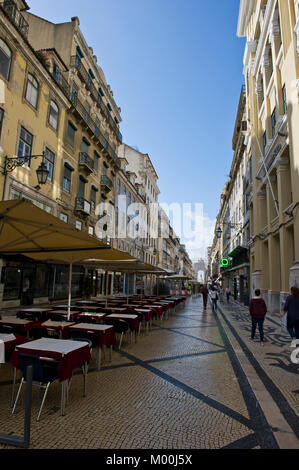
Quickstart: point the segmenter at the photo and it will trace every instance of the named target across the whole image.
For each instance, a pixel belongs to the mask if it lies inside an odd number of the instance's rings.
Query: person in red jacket
[[[208,293],[208,289],[207,289],[206,285],[204,285],[201,290],[201,291],[203,298],[203,302],[204,310],[206,310],[207,304]]]
[[[254,341],[255,331],[258,324],[259,329],[261,345],[262,347],[264,344],[264,336],[263,325],[264,321],[267,311],[267,307],[265,301],[261,298],[261,294],[259,289],[255,289],[255,297],[252,298],[250,302],[249,309],[252,321],[252,327],[250,341]]]

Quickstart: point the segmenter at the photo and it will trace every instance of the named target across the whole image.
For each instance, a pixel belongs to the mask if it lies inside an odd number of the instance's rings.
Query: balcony
[[[19,11],[15,2],[11,0],[4,0],[4,2],[0,4],[2,9],[3,9],[13,23],[22,35],[27,38],[29,29],[29,25],[26,21],[23,16]]]
[[[111,179],[105,175],[102,175],[101,178],[101,188],[104,192],[108,193],[109,192],[113,189],[113,183]]]
[[[70,98],[70,89],[69,85],[67,81],[64,77],[61,72],[56,71],[52,70],[50,73],[58,85],[67,97]]]
[[[115,152],[110,145],[99,129],[98,125],[94,122],[90,115],[88,111],[84,106],[78,99],[75,94],[71,99],[72,100],[73,112],[77,117],[85,123],[87,129],[90,133],[93,138],[96,139],[101,149],[114,163],[120,169],[120,162]]]
[[[91,206],[90,202],[81,197],[77,197],[75,201],[75,211],[80,213],[85,216],[91,215],[90,214],[91,210]]]
[[[89,157],[87,153],[81,152],[79,154],[79,169],[82,170],[89,175],[90,174],[93,172],[94,168],[94,161]]]
[[[100,109],[103,115],[104,115],[116,136],[118,140],[122,143],[122,135],[119,130],[115,122],[107,111],[107,109],[103,103],[102,99],[99,99],[99,92],[94,85],[93,81],[88,72],[82,63],[80,57],[76,56],[72,56],[70,66],[76,69],[79,77],[86,87],[90,92],[92,97],[95,101],[97,105]],[[104,85],[101,83],[102,87]]]

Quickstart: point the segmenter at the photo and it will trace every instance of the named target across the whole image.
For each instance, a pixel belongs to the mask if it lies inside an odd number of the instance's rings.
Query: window
[[[74,146],[75,138],[75,133],[77,129],[70,121],[68,121],[67,134],[67,141],[70,145]]]
[[[263,135],[263,146],[264,150],[265,150],[267,143],[267,135],[266,130]]]
[[[88,231],[89,235],[94,235],[94,227],[90,226],[89,225]]]
[[[64,166],[63,185],[63,189],[67,191],[68,192],[70,192],[71,188],[71,181],[72,173],[73,169],[66,163]]]
[[[98,138],[100,134],[100,122],[98,118],[96,118],[95,127],[95,136]]]
[[[71,98],[71,100],[75,107],[77,105],[78,97],[78,88],[74,82],[73,82]]]
[[[4,117],[4,111],[1,107],[0,110],[0,139],[2,134],[2,129]]]
[[[96,200],[97,192],[97,188],[96,188],[93,186],[91,186],[91,188],[90,201],[92,210],[95,210],[96,206]]]
[[[64,213],[60,213],[60,220],[61,220],[66,223],[68,223],[68,215]]]
[[[57,67],[56,63],[54,63],[53,68],[54,76],[57,83],[60,83],[60,70],[58,66]]]
[[[33,137],[25,128],[21,127],[21,128],[18,147],[18,157],[28,157],[32,155],[32,151]],[[28,158],[24,160],[30,165],[30,159]]]
[[[48,178],[52,183],[53,179],[53,174],[54,166],[55,154],[46,147],[45,152],[45,157],[44,162],[45,162],[49,172],[48,177]]]
[[[121,189],[119,188],[121,188],[120,181],[118,178],[117,183],[117,189],[116,190],[117,194],[120,194]]]
[[[49,124],[57,131],[58,127],[59,111],[59,109],[58,107],[54,101],[51,101],[50,104],[49,120]]]
[[[97,171],[98,171],[98,164],[100,157],[100,155],[96,152],[98,151],[94,151],[94,170]]]
[[[75,225],[76,229],[81,230],[82,230],[82,222],[77,220]]]
[[[26,91],[25,98],[27,102],[31,104],[34,108],[37,108],[39,86],[37,81],[32,74],[28,74]]]
[[[5,42],[1,39],[0,40],[0,74],[7,80],[9,79],[11,63],[12,54],[11,51]]]
[[[275,130],[277,122],[276,107],[275,107],[272,113],[271,117],[272,133],[272,138],[274,138],[275,134]]]
[[[282,89],[283,106],[284,115],[285,114],[287,114],[287,104],[286,89],[285,84]]]

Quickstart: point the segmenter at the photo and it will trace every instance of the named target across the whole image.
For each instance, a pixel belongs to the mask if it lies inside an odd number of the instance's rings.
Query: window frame
[[[48,123],[55,132],[57,132],[59,127],[59,123],[60,111],[59,106],[57,104],[54,100],[50,100],[49,108]],[[50,122],[51,116],[54,116],[51,114],[52,104],[54,104],[57,108],[57,118],[56,127]]]
[[[8,45],[4,39],[0,38],[0,48],[3,52],[8,58],[8,62],[9,64],[7,74],[7,76],[4,76],[1,72],[0,75],[7,81],[9,81],[11,72],[12,61],[13,55],[11,48]],[[10,54],[10,57],[8,57],[6,53],[5,50],[4,51],[2,47],[1,49],[1,42],[5,45],[8,50]]]
[[[23,158],[27,166],[30,167],[30,159],[26,158],[31,156],[33,151],[33,143],[34,137],[25,127],[21,126],[20,127],[18,140],[17,155],[18,157]],[[25,137],[22,137],[22,130],[27,135],[31,137],[31,143],[27,142]],[[22,142],[24,146],[23,147],[22,156],[19,151],[20,149],[20,142]],[[30,148],[30,153],[28,154],[25,152],[24,154],[24,150],[26,147]]]
[[[28,73],[27,75],[25,91],[25,98],[26,102],[36,110],[38,109],[39,96],[39,92],[40,86],[38,81],[32,73]],[[34,105],[33,103],[28,96],[29,86],[30,83],[31,85],[31,90],[35,90],[36,92],[36,102]],[[36,82],[37,86],[38,87],[34,87],[34,82]],[[31,82],[30,78],[31,76],[33,80]]]
[[[47,147],[45,147],[44,156],[44,163],[46,163],[49,173],[47,178],[52,184],[54,177],[55,157],[55,153]],[[47,157],[47,154],[51,154],[53,157],[53,161],[49,160],[51,159]],[[51,174],[51,178],[50,176]]]

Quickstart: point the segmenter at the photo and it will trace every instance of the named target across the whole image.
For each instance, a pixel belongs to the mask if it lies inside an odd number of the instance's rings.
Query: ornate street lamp
[[[40,155],[34,155],[19,157],[5,157],[4,172],[5,176],[8,173],[13,171],[16,167],[20,167],[26,164],[30,165],[32,159],[40,158],[40,157],[44,158],[45,155],[44,152]],[[39,185],[46,184],[49,173],[49,171],[44,161],[43,160],[36,171],[38,182]]]
[[[46,184],[49,173],[49,171],[47,167],[45,162],[43,160],[36,171],[38,182],[39,185],[44,184]]]
[[[218,239],[220,239],[222,234],[222,229],[221,231],[220,225],[216,230],[215,232]]]

